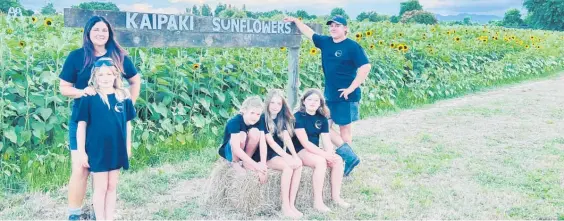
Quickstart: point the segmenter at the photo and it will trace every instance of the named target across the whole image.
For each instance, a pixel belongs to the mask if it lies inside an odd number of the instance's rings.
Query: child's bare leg
[[[256,128],[251,128],[246,135],[247,136],[246,143],[241,143],[242,147],[245,147],[244,150],[246,154],[251,158],[257,149],[260,139],[260,131]],[[250,168],[249,165],[248,166],[246,162],[242,162],[245,168]]]
[[[301,166],[298,168],[293,170],[292,181],[291,179],[290,190],[290,205],[292,209],[295,213],[299,214],[299,216],[303,216],[303,212],[302,214],[295,206],[295,202],[300,183],[302,171],[303,167]]]
[[[330,208],[325,205],[323,201],[322,193],[325,175],[327,167],[327,161],[322,157],[309,152],[306,150],[301,150],[298,154],[302,160],[304,165],[310,167],[314,168],[313,177],[313,181],[312,179],[313,184],[314,196],[314,208],[322,212],[327,212],[331,211]]]
[[[87,187],[87,180],[90,173],[88,169],[82,166],[78,157],[78,151],[72,149],[71,154],[71,162],[72,170],[68,186],[68,196],[69,208],[76,208],[80,209],[82,206],[83,200],[85,196]]]
[[[106,196],[105,215],[105,219],[108,220],[113,220],[114,218],[115,211],[116,207],[117,195],[117,185],[119,177],[119,170],[114,170],[109,172],[108,180],[108,184]]]
[[[103,219],[105,219],[105,210],[106,196],[108,184],[108,179],[109,173],[107,172],[97,172],[93,174],[94,189],[93,194],[93,205],[96,217]]]
[[[337,158],[340,159],[335,164],[331,165],[332,169],[331,174],[331,188],[332,198],[334,202],[338,205],[342,207],[349,207],[350,205],[341,198],[341,192],[342,182],[344,171],[344,166],[343,161],[341,157]]]
[[[297,218],[299,214],[295,214],[290,204],[290,185],[293,173],[293,171],[285,161],[280,157],[275,157],[268,161],[267,162],[267,167],[277,170],[282,171],[281,180],[281,187],[282,211],[283,215],[288,217]]]
[[[247,154],[247,155],[252,157],[255,152],[257,149],[260,139],[260,132],[257,128],[253,128],[248,131],[248,138],[246,144],[244,145],[245,147],[245,151]]]
[[[244,150],[247,140],[247,133],[243,132],[241,132],[239,133],[240,139],[240,145],[237,147],[231,147],[232,155],[232,160],[233,164],[232,165],[236,172],[241,174],[245,173],[245,170],[240,166],[239,161],[240,161],[239,157],[235,155],[234,148],[239,148]]]

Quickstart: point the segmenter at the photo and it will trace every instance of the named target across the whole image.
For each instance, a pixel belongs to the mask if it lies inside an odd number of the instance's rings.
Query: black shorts
[[[267,161],[269,161],[273,158],[279,156],[276,152],[269,147],[267,147]],[[260,162],[260,150],[258,147],[257,149],[251,158],[255,161],[258,162]]]

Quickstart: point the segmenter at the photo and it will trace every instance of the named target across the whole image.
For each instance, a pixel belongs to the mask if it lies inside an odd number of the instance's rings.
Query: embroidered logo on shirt
[[[118,113],[121,113],[122,112],[124,108],[124,104],[120,102],[121,103],[116,103],[115,108],[114,106],[114,110]]]
[[[315,126],[317,129],[321,129],[322,125],[322,121],[321,120],[317,120],[315,123]]]
[[[341,50],[337,50],[335,53],[336,58],[337,57],[341,57],[342,55],[342,51]]]

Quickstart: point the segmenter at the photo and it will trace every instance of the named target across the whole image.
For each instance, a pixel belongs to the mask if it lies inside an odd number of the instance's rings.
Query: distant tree
[[[333,10],[332,8],[331,14],[330,12],[331,17],[338,15],[340,15],[344,17],[346,19],[350,18],[349,17],[346,13],[344,9],[342,8],[334,8]]]
[[[400,11],[399,15],[400,17],[404,15],[403,14],[409,11],[418,10],[423,10],[423,9],[418,0],[408,0],[410,1],[402,2],[400,4]]]
[[[53,3],[48,3],[48,4],[44,6],[41,10],[41,14],[46,15],[52,15],[56,14],[56,11],[54,7]]]
[[[99,10],[116,11],[120,11],[119,9],[114,3],[110,2],[97,2],[93,1],[95,2],[85,2],[81,3],[77,6],[75,5],[71,6],[73,8],[77,8],[87,10]]]

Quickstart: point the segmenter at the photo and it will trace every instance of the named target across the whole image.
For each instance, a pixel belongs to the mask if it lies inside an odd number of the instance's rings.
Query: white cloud
[[[138,3],[130,5],[122,4],[118,5],[119,9],[124,11],[139,12],[155,13],[170,14],[181,14],[185,12],[184,8],[169,7],[157,8],[153,8],[153,6],[149,4],[145,3]]]

